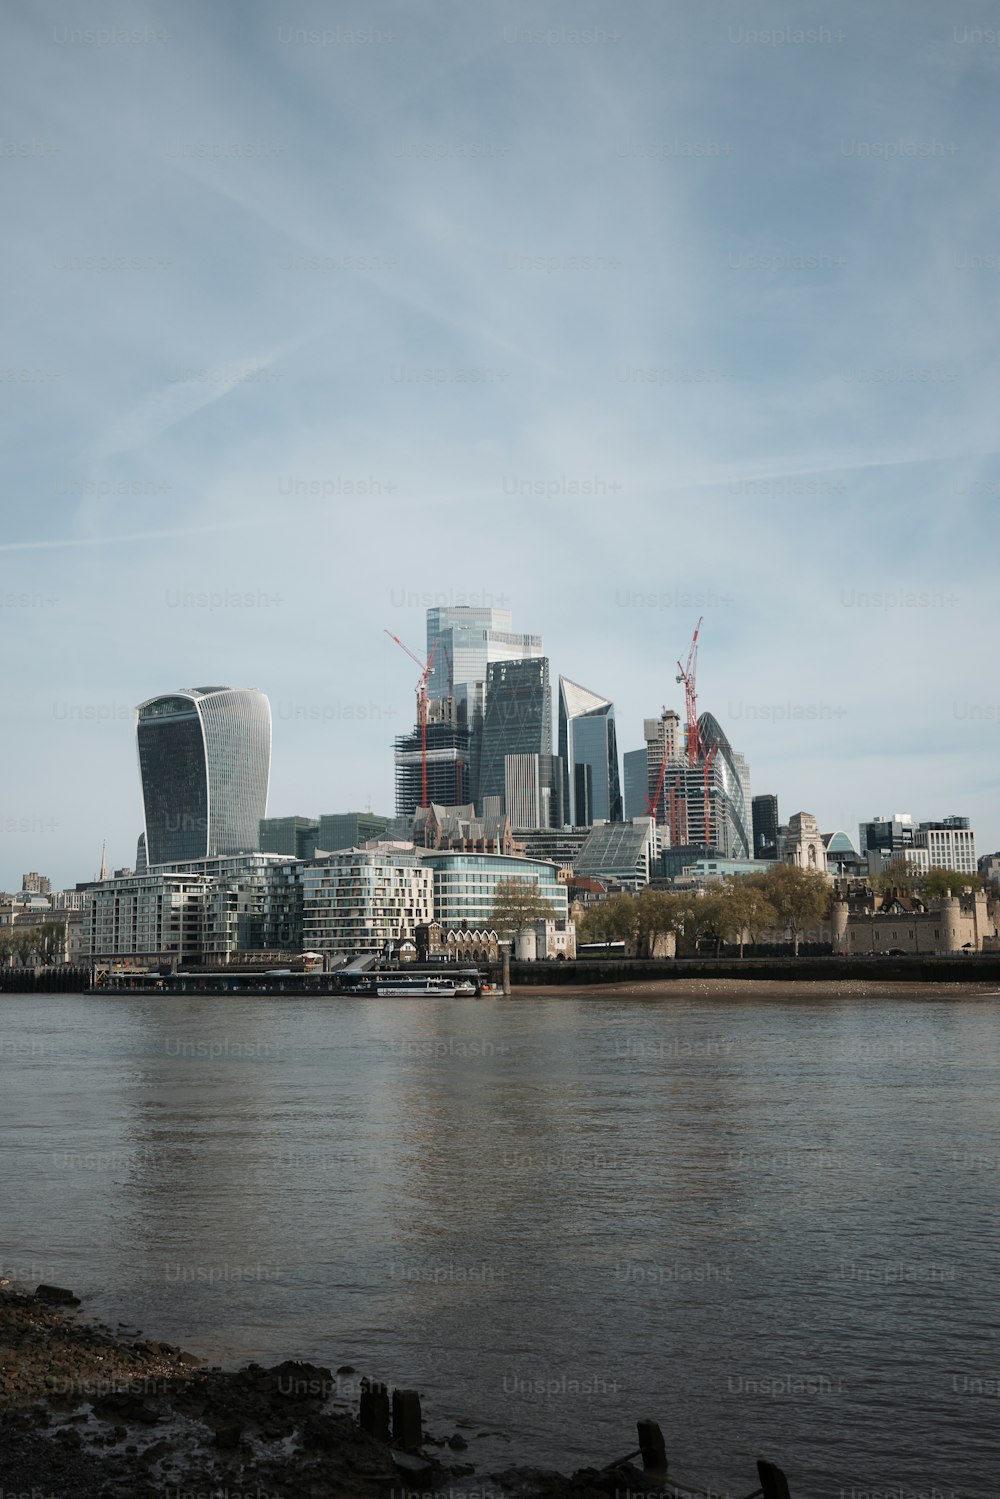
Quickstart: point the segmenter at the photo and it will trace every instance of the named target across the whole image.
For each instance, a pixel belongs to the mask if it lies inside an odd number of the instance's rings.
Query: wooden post
[[[378,1440],[388,1444],[390,1440],[389,1419],[389,1399],[386,1385],[363,1380],[360,1397],[359,1424],[363,1430]]]
[[[510,996],[511,992],[510,965],[510,944],[504,944],[502,951],[502,992],[504,996]]]
[[[392,1399],[392,1438],[395,1445],[408,1452],[419,1452],[422,1444],[422,1419],[420,1398],[417,1391],[394,1389]]]
[[[757,1465],[763,1499],[791,1499],[790,1493],[786,1477],[783,1471],[775,1465],[763,1460],[758,1460]]]
[[[637,1424],[638,1436],[644,1473],[655,1478],[667,1478],[667,1458],[664,1438],[660,1427],[656,1422],[649,1420],[639,1420]]]

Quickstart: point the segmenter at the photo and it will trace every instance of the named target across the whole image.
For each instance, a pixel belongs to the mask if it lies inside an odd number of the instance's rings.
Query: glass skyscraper
[[[779,816],[777,796],[772,794],[761,794],[752,798],[751,808],[753,847],[753,858],[760,860],[776,860],[778,855],[777,845],[778,841]]]
[[[627,751],[623,756],[624,778],[624,818],[626,822],[646,814],[648,810],[649,793],[648,756],[646,747],[637,750]]]
[[[466,606],[431,607],[427,611],[427,660],[434,651],[434,663],[428,683],[428,694],[432,699],[448,697],[450,681],[458,704],[467,704],[468,724],[472,726],[477,710],[481,713],[488,666],[491,662],[519,660],[542,657],[541,637],[512,632],[512,616],[509,610]]]
[[[599,821],[621,822],[623,817],[615,726],[614,707],[611,702],[565,678],[559,677],[559,755],[563,764],[565,814],[571,826],[584,826]]]
[[[481,807],[484,796],[505,796],[505,758],[509,755],[551,755],[552,745],[551,691],[548,659],[543,657],[535,659],[502,661],[489,663],[486,670],[486,702],[483,726],[476,805]]]
[[[257,850],[260,823],[266,812],[271,742],[271,713],[267,696],[255,689],[207,687],[181,690],[145,701],[136,710],[137,746],[144,805],[147,860],[150,866]]]

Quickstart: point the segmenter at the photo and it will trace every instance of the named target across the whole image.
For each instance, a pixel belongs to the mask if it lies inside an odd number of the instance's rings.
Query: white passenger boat
[[[422,975],[410,981],[394,980],[378,985],[375,991],[378,997],[454,997],[458,991],[455,982],[432,975],[426,977]]]

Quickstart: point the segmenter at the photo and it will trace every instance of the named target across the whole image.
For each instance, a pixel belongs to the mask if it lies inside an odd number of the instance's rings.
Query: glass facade
[[[626,888],[637,889],[649,883],[658,851],[658,841],[652,817],[641,817],[634,823],[609,823],[594,828],[574,860],[574,873],[601,879],[614,879]]]
[[[705,713],[699,716],[698,725],[700,740],[706,751],[715,746],[716,754],[711,768],[710,795],[712,800],[710,834],[709,843],[729,859],[749,859],[753,857],[752,806],[749,796],[749,773],[744,758],[733,750],[726,736],[713,715]],[[697,834],[690,813],[691,806],[698,804],[697,777],[704,773],[700,766],[694,770],[695,786],[689,789],[689,841],[696,841]],[[704,833],[704,791],[702,787],[700,800],[702,811],[702,838]]]
[[[623,757],[624,781],[624,817],[627,822],[633,818],[645,815],[647,811],[648,792],[647,753],[646,747],[638,750],[626,752]]]
[[[559,755],[563,763],[565,814],[570,824],[575,826],[602,821],[622,822],[623,815],[613,703],[561,676],[559,698]]]
[[[271,740],[271,710],[266,696],[257,690],[219,687],[185,690],[141,703],[137,711],[137,745],[144,804],[147,863],[152,866],[257,849],[260,823],[266,810]]]
[[[772,794],[764,794],[752,798],[752,819],[753,855],[756,860],[776,860],[779,821],[778,798]]]
[[[365,842],[382,837],[388,832],[389,820],[379,814],[365,813],[326,814],[320,815],[318,835],[314,847],[326,852],[354,848]]]
[[[265,818],[260,821],[258,847],[260,851],[278,853],[301,859],[313,858],[317,844],[318,821],[298,815],[280,818]]]
[[[474,803],[480,807],[485,796],[505,797],[505,758],[509,755],[552,755],[551,694],[548,659],[541,657],[534,659],[493,662],[487,666],[485,715],[483,725],[478,788]]]
[[[497,886],[500,881],[515,878],[533,880],[538,884],[540,896],[552,907],[556,921],[565,921],[568,915],[567,886],[558,880],[557,866],[553,863],[499,855],[459,854],[428,852],[423,854],[424,862],[433,869],[434,883],[433,887],[434,917],[445,928],[480,930],[488,929],[494,908]]]
[[[483,709],[482,697],[489,662],[542,656],[542,643],[540,637],[513,632],[511,611],[486,607],[454,606],[429,608],[427,612],[427,660],[434,651],[434,661],[428,684],[429,696],[434,699],[449,696],[449,680],[455,688],[464,687],[470,728]]]

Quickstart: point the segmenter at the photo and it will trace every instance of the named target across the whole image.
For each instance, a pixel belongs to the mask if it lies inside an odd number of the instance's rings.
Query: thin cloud
[[[97,547],[115,544],[158,540],[229,531],[270,524],[267,518],[262,519],[174,529],[85,538],[63,538],[5,543],[0,543],[0,552],[21,552],[86,547]]]

